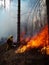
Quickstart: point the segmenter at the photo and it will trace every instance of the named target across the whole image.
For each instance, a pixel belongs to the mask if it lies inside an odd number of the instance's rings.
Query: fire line
[[[18,53],[22,53],[26,51],[26,50],[30,50],[30,48],[38,48],[42,47],[40,48],[48,47],[49,46],[48,41],[49,36],[48,31],[48,25],[44,25],[46,26],[36,35],[32,37],[31,38],[25,45],[20,44],[22,45],[14,52]],[[28,39],[30,38],[26,38],[24,44]],[[23,39],[23,38],[22,37],[22,39]]]

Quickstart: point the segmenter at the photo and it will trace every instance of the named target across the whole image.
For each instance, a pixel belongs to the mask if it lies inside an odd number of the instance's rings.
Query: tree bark
[[[19,46],[20,42],[19,44],[20,40],[20,0],[18,0],[18,18],[17,29],[17,40]]]

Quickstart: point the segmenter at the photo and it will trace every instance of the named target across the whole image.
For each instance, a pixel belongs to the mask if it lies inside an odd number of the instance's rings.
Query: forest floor
[[[9,50],[5,50],[6,46],[6,44],[5,44],[1,46],[0,47],[0,65],[49,65],[49,56],[45,55],[41,55],[43,54],[37,52],[37,49],[30,49],[30,50],[23,53],[15,53],[16,48],[13,48]]]

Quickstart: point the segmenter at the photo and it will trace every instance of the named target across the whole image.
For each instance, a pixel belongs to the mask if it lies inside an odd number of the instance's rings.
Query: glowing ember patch
[[[19,47],[15,52],[16,53],[22,53],[28,48],[24,45],[23,47]]]
[[[46,54],[49,55],[49,46],[47,46],[46,50]]]

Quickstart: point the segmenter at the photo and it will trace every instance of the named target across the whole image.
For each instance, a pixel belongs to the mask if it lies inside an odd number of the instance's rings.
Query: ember
[[[48,42],[48,25],[44,25],[46,26],[36,35],[32,37],[31,37],[30,41],[28,37],[27,39],[26,37],[25,42],[27,41],[27,44],[26,45],[22,45],[14,52],[18,53],[22,53],[25,52],[25,51],[30,49],[31,48],[37,48],[41,47],[41,49],[48,46],[49,45]],[[28,42],[28,40],[29,40],[29,41]],[[47,50],[47,52],[48,52],[48,51]]]

